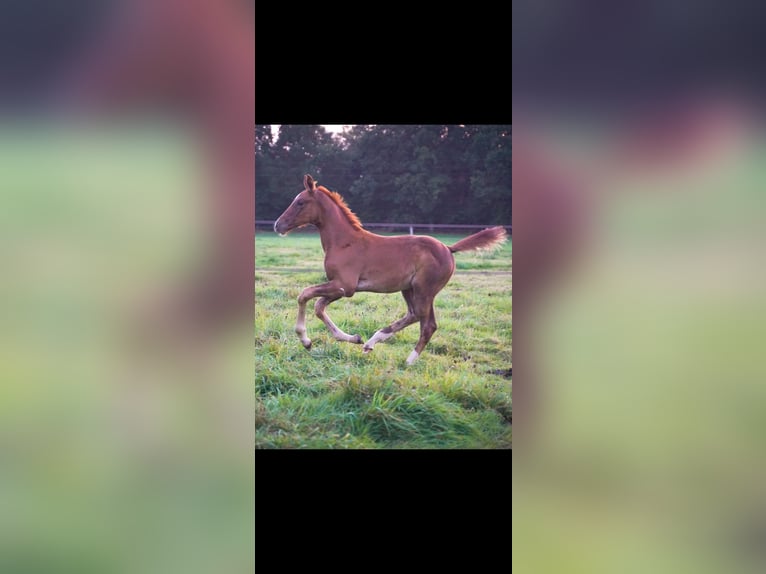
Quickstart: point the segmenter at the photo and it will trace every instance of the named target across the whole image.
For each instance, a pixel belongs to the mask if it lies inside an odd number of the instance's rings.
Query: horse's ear
[[[305,189],[312,193],[315,191],[316,187],[316,183],[312,177],[310,175],[306,174],[304,177],[304,183]]]

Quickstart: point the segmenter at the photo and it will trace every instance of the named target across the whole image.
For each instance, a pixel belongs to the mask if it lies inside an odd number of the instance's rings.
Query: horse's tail
[[[501,226],[496,226],[481,231],[459,241],[448,248],[453,253],[463,251],[468,251],[480,249],[488,250],[496,248],[503,244],[507,239],[507,234],[505,228]]]

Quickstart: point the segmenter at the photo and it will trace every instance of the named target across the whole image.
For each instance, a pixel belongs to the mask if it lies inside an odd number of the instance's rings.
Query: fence
[[[413,235],[416,229],[422,232],[435,233],[445,233],[458,232],[462,230],[471,233],[485,228],[492,227],[492,225],[447,224],[428,224],[406,223],[366,223],[362,226],[367,229],[392,232],[402,229],[408,230],[409,234]],[[266,229],[273,232],[274,220],[255,220],[255,229]],[[512,225],[505,225],[508,234],[512,235]],[[313,231],[317,229],[313,226],[307,226],[306,230]]]

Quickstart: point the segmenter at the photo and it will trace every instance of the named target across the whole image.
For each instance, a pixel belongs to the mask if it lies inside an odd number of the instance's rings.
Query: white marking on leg
[[[419,355],[419,353],[414,350],[413,350],[408,357],[406,361],[406,365],[411,365],[415,362]]]
[[[376,332],[367,342],[364,346],[363,351],[366,353],[371,351],[378,342],[384,341],[396,333],[392,332],[385,333],[382,329]]]
[[[306,336],[305,317],[305,303],[299,304],[299,308],[298,315],[295,328],[295,331],[298,335],[300,340],[304,347],[309,348],[311,344],[311,340]]]

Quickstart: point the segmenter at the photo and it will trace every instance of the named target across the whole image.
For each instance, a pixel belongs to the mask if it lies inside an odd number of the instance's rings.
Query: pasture
[[[434,303],[439,327],[417,363],[406,368],[405,361],[419,336],[418,325],[412,325],[376,346],[370,354],[362,354],[362,346],[336,341],[313,312],[313,300],[307,312],[308,336],[314,341],[311,350],[306,352],[294,332],[298,295],[304,287],[325,281],[319,235],[297,233],[281,238],[274,233],[258,232],[255,239],[255,342],[256,448],[511,448],[512,292],[512,241],[494,253],[457,253],[457,271]],[[367,340],[376,330],[403,316],[407,308],[401,294],[364,293],[336,301],[327,310],[339,328]],[[463,236],[435,235],[440,240],[451,245]]]

